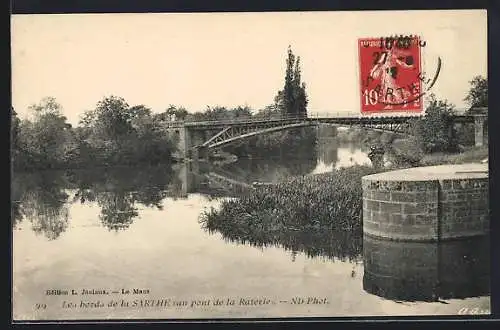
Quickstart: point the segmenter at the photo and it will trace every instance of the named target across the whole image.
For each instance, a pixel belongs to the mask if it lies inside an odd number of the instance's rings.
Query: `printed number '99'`
[[[47,305],[43,303],[36,303],[34,307],[35,307],[36,310],[45,309],[46,309]]]

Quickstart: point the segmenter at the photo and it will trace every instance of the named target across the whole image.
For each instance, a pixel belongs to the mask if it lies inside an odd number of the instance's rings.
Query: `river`
[[[204,210],[219,205],[221,198],[237,197],[240,189],[246,189],[255,182],[276,182],[293,175],[310,175],[356,164],[370,164],[366,151],[352,144],[321,143],[314,159],[279,160],[273,158],[246,160],[207,170],[209,180],[198,180],[200,176],[184,165],[177,165],[172,168],[123,168],[77,171],[49,171],[32,174],[16,173],[13,178],[13,318],[19,320],[44,320],[114,318],[232,318],[430,315],[486,312],[490,309],[489,294],[482,284],[464,293],[460,288],[471,287],[473,282],[489,283],[483,268],[477,266],[487,255],[481,244],[458,242],[447,246],[425,245],[368,241],[371,251],[390,252],[392,268],[405,275],[412,269],[405,260],[409,251],[417,251],[421,257],[412,258],[424,265],[426,255],[437,249],[458,260],[451,275],[442,269],[450,287],[448,297],[436,302],[400,300],[397,296],[416,296],[414,282],[398,287],[376,276],[367,276],[367,266],[374,275],[383,265],[374,258],[363,260],[362,247],[358,246],[351,251],[338,251],[315,240],[308,241],[291,250],[284,244],[249,245],[230,240],[217,232],[209,233],[200,226],[199,217]],[[61,295],[47,294],[47,290],[58,290]],[[84,289],[104,294],[85,294]],[[464,259],[477,261],[464,263]]]

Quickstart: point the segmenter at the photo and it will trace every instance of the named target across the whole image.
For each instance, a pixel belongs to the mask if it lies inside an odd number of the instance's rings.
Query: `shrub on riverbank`
[[[248,195],[238,199],[222,201],[220,207],[207,210],[201,215],[200,221],[203,227],[210,232],[219,231],[225,238],[242,243],[249,243],[253,245],[279,245],[294,251],[300,246],[310,255],[320,254],[342,258],[353,258],[361,253],[362,225],[362,196],[361,177],[376,172],[372,167],[363,166],[338,169],[330,173],[292,178],[277,184],[257,189]],[[312,244],[320,240],[320,245]]]

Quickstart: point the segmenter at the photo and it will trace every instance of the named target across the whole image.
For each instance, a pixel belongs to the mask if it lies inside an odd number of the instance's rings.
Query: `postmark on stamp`
[[[421,50],[427,43],[417,36],[404,36],[381,38],[362,38],[358,40],[358,48],[359,56],[361,112],[365,114],[372,114],[398,111],[417,113],[423,112],[422,97],[434,84],[439,74],[442,60],[438,59],[438,66],[433,78],[428,79],[422,69]],[[425,83],[426,89],[422,88]]]

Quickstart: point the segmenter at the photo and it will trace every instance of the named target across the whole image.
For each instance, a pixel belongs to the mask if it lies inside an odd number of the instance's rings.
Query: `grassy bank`
[[[292,255],[301,250],[310,256],[322,256],[330,258],[355,259],[362,254],[362,194],[361,177],[378,172],[370,166],[355,166],[332,171],[328,173],[291,178],[277,184],[256,189],[248,195],[238,199],[224,200],[218,208],[213,207],[202,214],[200,220],[203,227],[210,232],[219,231],[227,240],[259,246],[276,245],[292,251]],[[474,162],[479,162],[488,156],[488,147],[474,148],[472,147],[459,154],[434,153],[425,155],[419,164],[420,166]],[[401,165],[380,170],[384,171],[405,167]]]
[[[416,142],[411,140],[395,140],[386,150],[386,154],[391,164],[386,170],[419,166],[430,166],[450,164],[479,163],[488,158],[488,146],[477,147],[471,146],[467,147],[463,147],[461,152],[442,152],[424,153],[422,149],[418,146]]]
[[[361,215],[362,203],[361,177],[376,172],[373,168],[366,166],[355,166],[324,174],[298,177],[287,180],[275,185],[262,187],[239,199],[223,201],[219,208],[212,208],[202,214],[200,221],[205,229],[211,232],[218,231],[227,239],[259,246],[278,245],[293,251],[304,251],[309,255],[319,255],[342,258],[354,258],[361,254],[362,226]]]
[[[463,152],[459,153],[434,153],[425,155],[420,162],[422,166],[426,166],[446,164],[454,164],[473,163],[480,162],[488,157],[488,146],[484,146],[480,147],[470,147],[466,148]]]

